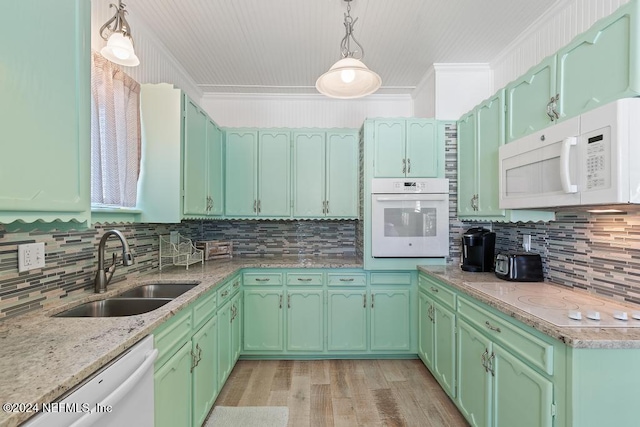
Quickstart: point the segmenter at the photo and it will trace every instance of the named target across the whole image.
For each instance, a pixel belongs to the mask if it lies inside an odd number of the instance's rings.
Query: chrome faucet
[[[95,279],[95,293],[104,293],[115,271],[116,267],[117,254],[113,253],[113,260],[112,265],[105,269],[104,262],[106,242],[110,236],[114,235],[119,238],[122,245],[122,264],[125,266],[131,266],[134,262],[134,258],[124,235],[119,230],[110,230],[105,232],[100,241],[98,248],[98,270]]]

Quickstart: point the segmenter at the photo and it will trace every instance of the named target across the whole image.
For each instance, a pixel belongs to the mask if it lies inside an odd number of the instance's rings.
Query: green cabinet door
[[[192,426],[192,395],[191,372],[192,361],[191,350],[191,341],[185,344],[160,368],[154,373],[155,427]]]
[[[358,218],[359,184],[358,134],[354,132],[327,132],[326,141],[326,215],[333,218]]]
[[[185,215],[204,215],[208,213],[207,207],[208,207],[207,199],[208,195],[207,176],[208,163],[207,150],[207,123],[208,119],[205,113],[191,100],[185,94],[185,113],[184,144],[184,204],[183,211]]]
[[[434,356],[433,371],[439,382],[447,394],[455,399],[455,381],[456,359],[456,317],[454,312],[435,301],[433,302],[434,334],[434,339],[435,351]]]
[[[226,157],[225,212],[226,216],[252,217],[257,215],[257,169],[258,153],[257,132],[248,130],[227,131],[225,137]]]
[[[507,143],[549,126],[552,122],[547,113],[547,107],[552,97],[556,96],[556,55],[553,55],[532,68],[525,74],[506,86],[505,91],[507,109],[506,124],[506,133]]]
[[[410,291],[406,289],[382,290],[371,290],[371,302],[370,306],[371,310],[371,350],[376,351],[384,351],[409,350],[411,346],[410,321]]]
[[[287,217],[291,216],[290,191],[290,156],[291,136],[289,131],[259,131],[259,144],[258,187],[257,212],[259,216],[276,217]]]
[[[283,304],[283,291],[279,289],[257,290],[244,290],[244,306],[243,313],[244,335],[244,351],[284,351],[283,326],[284,315]]]
[[[478,170],[477,175],[477,207],[476,216],[505,216],[505,210],[499,209],[499,147],[504,144],[504,124],[505,116],[504,89],[498,91],[495,95],[476,107],[476,124],[477,128],[476,149]]]
[[[509,426],[530,427],[551,427],[553,423],[552,411],[553,397],[553,383],[498,345],[493,343],[491,363],[494,374],[495,372],[492,410],[494,427]]]
[[[427,295],[423,292],[419,292],[418,319],[418,349],[419,355],[427,367],[432,371],[434,366],[434,333],[432,308],[433,304]]]
[[[293,132],[293,154],[294,182],[293,186],[294,208],[293,216],[298,217],[322,217],[326,214],[324,210],[325,192],[325,132]]]
[[[437,137],[437,121],[433,120],[418,119],[406,120],[406,176],[423,178],[432,177],[438,177],[440,168],[441,156],[441,148],[442,144]]]
[[[209,205],[208,214],[215,216],[223,215],[224,211],[224,180],[223,135],[221,129],[212,121],[208,119],[206,132],[208,153],[208,189]]]
[[[232,304],[228,302],[218,310],[217,318],[218,324],[218,345],[217,384],[219,389],[221,389],[231,371],[232,365]]]
[[[474,111],[462,116],[457,123],[458,145],[458,212],[459,216],[475,215],[475,203],[477,176],[476,169],[476,115]]]
[[[0,136],[3,162],[0,168],[0,222],[11,222],[17,219],[32,222],[39,219],[68,221],[72,219],[82,222],[89,221],[90,211],[90,86],[90,66],[91,22],[89,2],[82,0],[65,0],[53,2],[43,2],[36,0],[3,2],[0,53]]]
[[[231,302],[232,308],[231,331],[231,358],[232,364],[233,366],[238,359],[242,348],[242,298],[242,293],[238,292],[233,298]]]
[[[376,178],[382,178],[405,177],[407,167],[405,154],[406,140],[406,130],[405,119],[398,119],[396,120],[376,120],[374,123],[374,155],[373,176]]]
[[[217,378],[216,374],[217,366],[217,318],[215,315],[192,336],[192,351],[195,356],[197,363],[193,371],[192,379],[193,391],[193,426],[202,426],[214,402],[217,392]]]
[[[324,302],[324,293],[322,289],[312,290],[304,289],[306,290],[287,290],[287,351],[310,351],[321,352],[324,348],[324,318],[323,314]]]
[[[637,1],[631,1],[617,10],[611,15],[599,21],[587,31],[581,34],[565,47],[557,52],[558,63],[557,78],[558,86],[557,91],[559,95],[558,108],[561,118],[571,118],[596,107],[620,98],[637,96],[640,89],[640,82],[638,58],[639,53],[640,31],[638,20]]]
[[[473,427],[485,427],[490,426],[490,412],[492,385],[490,380],[491,376],[483,364],[489,357],[491,346],[490,340],[478,332],[463,319],[458,319],[457,332],[458,347],[457,352],[457,369],[458,387],[456,401],[458,407],[465,418]]]
[[[327,310],[328,322],[328,351],[367,351],[367,294],[365,289],[359,290],[328,290],[328,306]]]

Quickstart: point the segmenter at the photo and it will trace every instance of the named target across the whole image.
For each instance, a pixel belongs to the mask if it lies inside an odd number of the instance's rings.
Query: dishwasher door
[[[149,335],[132,347],[125,353],[93,375],[83,383],[54,403],[42,406],[39,414],[26,422],[23,426],[34,427],[46,426],[51,427],[82,427],[87,426],[100,427],[123,426],[129,425],[133,426],[150,427],[154,426],[154,397],[153,366],[158,352],[153,347],[153,335]]]

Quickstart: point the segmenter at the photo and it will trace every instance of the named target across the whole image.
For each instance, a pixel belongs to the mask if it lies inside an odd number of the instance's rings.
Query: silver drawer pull
[[[501,332],[500,328],[495,326],[491,325],[489,321],[486,321],[485,324],[489,330],[495,331],[499,333]]]
[[[235,288],[239,287],[240,283],[239,285],[239,281],[235,281],[237,282],[234,282],[233,287]]]
[[[340,278],[339,280],[342,282],[353,282],[354,280],[354,278]]]
[[[431,291],[436,293],[440,291],[438,289],[434,287],[430,287]]]
[[[270,281],[270,278],[255,278],[256,282],[266,282]]]
[[[310,278],[297,278],[298,281],[303,282],[309,282],[313,280]]]
[[[224,298],[224,297],[228,296],[229,292],[228,290],[224,290],[226,291],[222,292],[221,296]]]

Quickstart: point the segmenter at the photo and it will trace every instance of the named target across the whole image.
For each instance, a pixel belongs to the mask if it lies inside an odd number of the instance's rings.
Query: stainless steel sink
[[[175,298],[198,285],[196,284],[189,284],[181,283],[179,284],[145,284],[129,290],[117,296],[117,298]]]
[[[130,316],[146,313],[154,310],[166,304],[172,300],[171,298],[111,298],[87,303],[86,303],[55,315],[54,317],[107,317]]]

